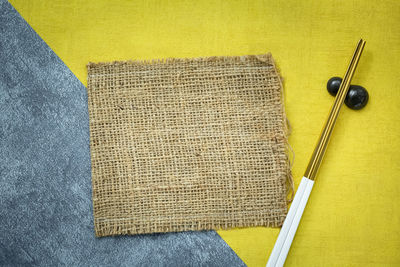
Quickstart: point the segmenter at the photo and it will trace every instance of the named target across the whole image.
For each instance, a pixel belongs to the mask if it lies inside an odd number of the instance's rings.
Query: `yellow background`
[[[339,266],[400,265],[400,87],[400,1],[294,1],[170,1],[39,1],[11,0],[12,4],[81,81],[86,84],[86,64],[90,61],[110,61],[114,60],[256,54],[272,52],[284,78],[286,110],[293,129],[290,141],[296,155],[293,170],[296,188],[300,180],[333,100],[326,90],[326,81],[333,76],[342,76],[358,39],[361,37],[368,41],[353,82],[367,88],[370,94],[370,101],[365,109],[357,112],[343,107],[329,148],[287,260],[287,266]],[[280,229],[259,227],[253,228],[217,231],[222,237],[249,266],[264,266]]]

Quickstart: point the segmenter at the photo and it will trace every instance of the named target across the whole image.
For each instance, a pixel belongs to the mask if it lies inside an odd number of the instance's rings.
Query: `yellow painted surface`
[[[400,265],[400,111],[400,1],[353,1],[222,1],[109,1],[101,0],[79,1],[40,1],[12,0],[13,5],[82,82],[86,84],[86,64],[90,61],[103,61],[173,57],[192,57],[218,55],[239,55],[272,52],[284,78],[287,114],[293,129],[290,141],[296,155],[293,171],[297,188],[333,100],[324,87],[331,76],[342,76],[358,39],[362,37],[368,42],[353,82],[369,89],[370,101],[366,108],[356,112],[344,107],[340,116],[327,154],[287,260],[287,266],[345,266]],[[249,266],[264,266],[280,229],[259,228],[237,229],[218,232],[224,239]]]

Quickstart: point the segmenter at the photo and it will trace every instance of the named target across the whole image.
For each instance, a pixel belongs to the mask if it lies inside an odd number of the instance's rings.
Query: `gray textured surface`
[[[94,238],[92,211],[89,142],[89,134],[86,89],[63,63],[18,14],[7,1],[0,0],[0,178],[0,265],[143,265],[147,266],[174,265],[193,265],[240,266],[244,264],[221,238],[214,232],[193,232],[101,238]]]

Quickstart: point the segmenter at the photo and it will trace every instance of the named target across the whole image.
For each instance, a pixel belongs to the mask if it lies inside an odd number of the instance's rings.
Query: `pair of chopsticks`
[[[304,210],[308,200],[316,178],[318,170],[320,166],[325,153],[339,113],[346,96],[349,89],[351,80],[354,74],[363,50],[366,42],[364,40],[360,39],[351,60],[343,79],[330,112],[326,123],[323,129],[317,144],[312,155],[307,168],[296,193],[288,213],[266,266],[268,267],[283,266],[290,248]]]

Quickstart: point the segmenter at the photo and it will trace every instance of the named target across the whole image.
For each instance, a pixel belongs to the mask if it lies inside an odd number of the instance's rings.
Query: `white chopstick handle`
[[[266,267],[274,267],[283,266],[285,261],[298,226],[309,197],[314,183],[314,181],[307,178],[308,177],[303,177],[301,181],[292,203],[288,213],[282,227],[277,240],[267,263]]]

